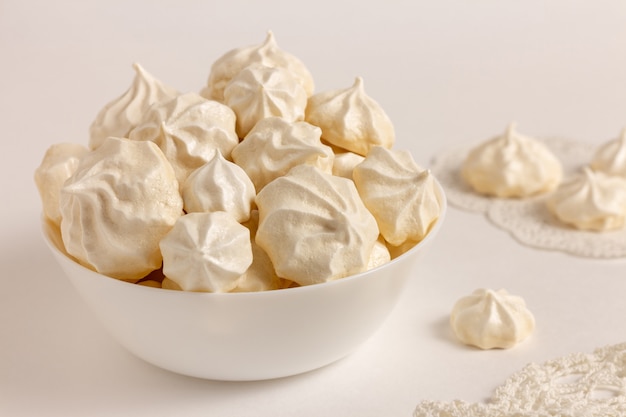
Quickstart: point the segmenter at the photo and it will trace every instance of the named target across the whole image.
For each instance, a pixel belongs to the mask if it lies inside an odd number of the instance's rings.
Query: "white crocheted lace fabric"
[[[550,417],[558,416],[567,417],[611,417],[626,416],[626,343],[597,349],[593,354],[576,353],[540,364],[530,364],[510,377],[504,384],[496,390],[492,399],[487,403],[468,403],[461,401],[446,402],[424,401],[418,404],[414,412],[414,417]]]
[[[563,224],[548,211],[545,202],[549,195],[542,195],[537,197],[521,199],[509,199],[490,197],[478,194],[461,178],[460,169],[467,154],[471,148],[466,147],[445,151],[435,157],[430,168],[444,188],[448,200],[451,205],[468,211],[484,213],[492,224],[508,232],[521,243],[535,248],[562,251],[574,255],[593,258],[619,258],[626,257],[626,228],[617,231],[601,232],[581,231]],[[564,169],[564,177],[571,175],[589,162],[590,157],[594,150],[593,146],[566,139],[548,139],[543,141],[560,160]]]

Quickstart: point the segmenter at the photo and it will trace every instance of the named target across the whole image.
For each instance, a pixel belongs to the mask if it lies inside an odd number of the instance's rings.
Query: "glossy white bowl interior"
[[[44,221],[44,237],[54,256],[79,293],[115,339],[133,354],[159,367],[178,373],[207,379],[240,381],[269,379],[294,375],[327,365],[351,353],[372,335],[388,316],[409,279],[420,279],[413,267],[437,234],[445,218],[446,200],[441,186],[437,184],[443,210],[436,224],[425,239],[403,255],[376,269],[328,283],[274,291],[247,293],[196,293],[167,290],[131,284],[104,276],[76,263],[64,251],[57,231]]]

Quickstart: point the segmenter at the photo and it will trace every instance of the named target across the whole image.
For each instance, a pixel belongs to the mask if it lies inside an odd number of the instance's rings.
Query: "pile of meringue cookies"
[[[58,229],[67,253],[79,263],[102,274],[129,282],[169,289],[202,292],[237,292],[270,290],[321,283],[360,273],[385,263],[410,249],[425,237],[442,212],[433,174],[417,165],[409,152],[392,149],[395,139],[394,126],[380,105],[365,93],[361,77],[349,88],[315,93],[312,76],[300,60],[279,48],[271,31],[263,44],[233,49],[213,63],[207,85],[200,93],[181,93],[162,83],[135,63],[136,77],[128,90],[101,110],[90,128],[89,147],[64,142],[50,146],[35,174],[47,222]]]
[[[560,222],[576,229],[598,232],[610,231],[624,228],[626,224],[626,128],[619,137],[606,142],[597,148],[587,164],[572,176],[563,180],[563,171],[562,164],[549,148],[541,141],[521,135],[515,131],[515,125],[511,124],[503,134],[486,141],[469,151],[461,168],[462,179],[475,191],[483,195],[501,198],[526,198],[536,196],[546,196],[546,206]]]

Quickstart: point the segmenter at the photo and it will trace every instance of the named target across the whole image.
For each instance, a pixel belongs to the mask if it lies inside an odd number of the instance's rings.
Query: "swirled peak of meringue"
[[[468,296],[463,297],[457,301],[453,307],[450,317],[450,323],[454,332],[461,342],[484,349],[501,348],[509,348],[524,340],[533,332],[535,325],[535,320],[533,315],[528,309],[525,302],[521,297],[509,294],[505,289],[496,291],[488,289],[478,289]]]
[[[504,133],[479,145],[471,150],[467,156],[462,167],[461,174],[464,180],[476,191],[483,194],[499,197],[526,197],[551,191],[559,185],[562,177],[562,168],[561,164],[554,154],[540,141],[519,134],[515,129],[515,124],[511,124]]]
[[[381,146],[391,149],[395,141],[395,131],[391,121],[381,106],[376,101],[366,94],[361,77],[357,77],[353,85],[349,88],[317,93],[309,98],[305,117],[306,121],[322,128],[322,138],[333,145],[358,154],[365,156],[373,146]]]
[[[182,188],[182,193],[184,208],[187,213],[194,212],[205,212],[224,211],[229,213],[240,223],[248,221],[256,193],[254,185],[243,169],[234,163],[226,160],[219,152],[215,152],[213,158],[204,165],[192,172],[186,180]]]
[[[166,277],[176,283],[182,290],[201,292],[228,292],[235,288],[241,275],[245,272],[252,262],[252,254],[249,231],[246,227],[237,222],[231,215],[225,212],[213,212],[211,213],[192,213],[181,216],[172,229],[160,242],[160,246],[163,257],[163,271]]]
[[[186,93],[178,96],[166,102],[153,105],[145,114],[144,121],[130,132],[129,138],[133,140],[147,140],[156,143],[161,149],[174,168],[177,178],[182,185],[191,172],[203,165],[213,158],[216,149],[228,159],[232,150],[239,141],[235,129],[235,121],[236,117],[233,111],[225,105],[212,100],[208,100],[195,93]]]
[[[375,219],[363,204],[352,181],[326,173],[313,166],[301,165],[295,167],[284,176],[278,178],[266,185],[258,194],[256,198],[260,219],[255,241],[270,257],[278,276],[294,281],[300,285],[308,285],[337,279],[366,270],[375,243],[379,235]]]
[[[89,147],[94,150],[109,136],[126,138],[131,130],[141,122],[145,113],[151,105],[169,100],[179,94],[175,89],[164,84],[142,68],[139,63],[132,64],[136,74],[130,88],[119,97],[105,105],[97,115],[90,128],[90,136]]]
[[[441,212],[441,205],[436,193],[434,177],[429,170],[424,170],[417,165],[408,151],[391,150],[381,147],[374,147],[362,163],[355,167],[353,173],[353,179],[364,204],[375,217],[382,235],[391,245],[398,246],[407,241],[416,242],[422,240],[439,217]]]
[[[205,97],[219,101],[224,101],[224,90],[226,86],[240,71],[249,66],[259,65],[284,69],[291,72],[305,91],[307,96],[313,95],[314,83],[312,76],[304,64],[299,59],[279,48],[272,32],[268,31],[266,39],[262,44],[233,49],[225,54],[215,61],[211,68],[207,87],[200,93]]]
[[[608,175],[602,172],[596,172],[586,166],[582,172],[566,181],[553,193],[547,201],[547,207],[559,220],[566,224],[582,230],[603,231],[622,228],[626,223],[626,179],[621,177]]]
[[[45,216],[58,226],[61,220],[61,215],[59,207],[59,193],[64,183],[74,172],[77,168],[80,160],[88,151],[86,147],[82,145],[71,143],[59,143],[51,146],[46,152],[41,163],[35,171],[34,179],[42,201],[42,208]]]
[[[598,148],[592,158],[590,165],[594,170],[600,171],[608,174],[626,177],[626,129],[623,129],[621,133],[620,137],[607,142]]]
[[[253,182],[258,192],[268,183],[274,179],[285,174],[294,166],[305,164],[317,167],[325,172],[332,173],[334,155],[332,149],[320,142],[321,130],[317,127],[305,122],[290,122],[284,119],[276,117],[269,117],[258,122],[241,143],[235,147],[232,153],[233,161],[244,169]]]
[[[67,252],[76,258],[83,264],[105,275],[124,280],[136,280],[161,267],[162,259],[158,243],[182,214],[182,199],[178,190],[178,184],[171,166],[159,148],[153,142],[140,142],[119,138],[108,138],[95,150],[82,157],[75,172],[65,183],[60,192],[61,232]]]
[[[240,72],[229,82],[224,91],[224,103],[234,110],[237,117],[236,129],[239,137],[244,138],[257,122],[265,118],[274,116],[283,118],[289,121],[300,121],[304,119],[304,115],[307,104],[307,97],[305,91],[290,72],[284,69],[264,66],[251,66],[244,69]]]

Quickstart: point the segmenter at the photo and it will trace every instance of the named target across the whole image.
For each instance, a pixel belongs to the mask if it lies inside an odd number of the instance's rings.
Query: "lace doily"
[[[626,343],[598,349],[592,354],[576,353],[540,364],[530,364],[511,376],[504,384],[496,390],[492,399],[487,403],[467,403],[463,401],[444,402],[426,401],[419,403],[414,412],[413,417],[552,417],[556,416],[569,417],[611,417],[626,416]]]
[[[470,148],[458,148],[441,153],[434,158],[431,165],[431,170],[445,189],[446,195],[450,204],[468,211],[484,213],[495,226],[507,231],[518,241],[529,246],[542,249],[557,250],[579,256],[595,258],[617,258],[626,257],[626,228],[615,231],[605,232],[581,231],[563,224],[550,213],[545,204],[548,195],[522,199],[507,199],[483,196],[477,193],[461,178],[460,169]],[[590,156],[595,148],[591,145],[563,139],[548,139],[543,141],[562,162],[565,178],[588,164]]]

